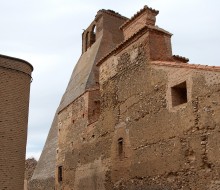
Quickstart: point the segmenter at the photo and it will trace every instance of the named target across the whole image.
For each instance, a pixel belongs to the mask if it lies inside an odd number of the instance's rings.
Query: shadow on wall
[[[119,187],[118,190],[120,189],[121,190],[172,190],[172,188],[168,187],[164,187],[152,186],[146,185],[148,186],[142,187],[138,187],[136,185],[130,187],[131,188],[123,187],[123,185]],[[133,187],[135,186],[137,187]]]

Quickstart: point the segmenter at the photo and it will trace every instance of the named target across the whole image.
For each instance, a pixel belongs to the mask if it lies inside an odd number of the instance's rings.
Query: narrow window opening
[[[86,51],[89,47],[89,32],[87,32],[86,34],[85,43],[86,41],[85,47],[85,49]]]
[[[123,152],[123,138],[119,138],[118,141],[118,154],[120,158],[122,158]]]
[[[90,39],[91,45],[96,41],[96,25],[94,25],[91,32],[91,41]]]
[[[63,178],[63,171],[61,170],[63,170],[62,166],[59,166],[58,169],[58,182],[62,182]]]
[[[184,82],[179,84],[172,87],[171,88],[171,93],[172,103],[172,107],[177,106],[182,104],[187,103],[187,88],[186,81]]]
[[[96,104],[100,104],[100,100],[95,100],[94,103]]]

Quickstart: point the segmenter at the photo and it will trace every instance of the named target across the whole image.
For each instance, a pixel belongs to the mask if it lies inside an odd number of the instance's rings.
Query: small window
[[[86,41],[85,47],[85,49],[86,51],[89,47],[89,32],[87,32],[86,34],[85,43]]]
[[[62,182],[63,178],[63,174],[62,171],[63,173],[62,169],[63,170],[62,166],[59,166],[58,169],[58,182]]]
[[[123,154],[123,138],[119,138],[118,141],[118,153],[120,158],[122,158]]]
[[[171,93],[172,103],[172,107],[177,106],[182,104],[187,103],[187,88],[186,81],[184,82],[179,84],[172,87],[171,88]]]

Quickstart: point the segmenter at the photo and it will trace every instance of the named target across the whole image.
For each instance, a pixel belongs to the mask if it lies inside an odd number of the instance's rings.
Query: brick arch
[[[96,38],[96,25],[95,23],[87,29],[83,35],[85,36],[83,38],[85,46],[83,47],[85,47],[84,50],[87,51],[87,49],[93,45],[94,42],[95,44]]]

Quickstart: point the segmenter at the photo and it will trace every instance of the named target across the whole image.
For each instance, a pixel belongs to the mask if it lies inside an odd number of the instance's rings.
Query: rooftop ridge
[[[125,46],[131,42],[134,38],[143,33],[147,30],[154,30],[158,32],[161,32],[167,35],[173,35],[165,30],[161,29],[158,27],[154,27],[146,25],[143,27],[139,30],[126,40],[119,44],[111,51],[104,56],[98,61],[96,65],[98,66],[102,63],[108,58],[115,53],[120,50],[124,48],[122,47]]]
[[[130,23],[141,14],[146,10],[150,10],[151,11],[157,15],[157,14],[160,12],[152,8],[147,6],[146,4],[142,9],[141,9],[128,20],[122,25],[121,24],[120,29],[122,29],[128,25]]]
[[[175,59],[186,63],[189,62],[189,59],[185,57],[177,55],[173,55],[174,60]]]
[[[162,66],[166,66],[179,68],[183,68],[196,69],[210,71],[215,71],[220,72],[220,66],[210,66],[206,65],[196,64],[181,63],[181,64],[177,62],[173,61],[175,62],[163,61],[151,61],[150,64],[155,65]]]
[[[169,32],[164,29],[157,26],[158,25],[154,26],[149,25],[149,27],[148,25],[149,29],[156,30],[156,31],[164,33],[168,35],[172,36],[173,34]]]
[[[120,14],[119,13],[109,9],[105,10],[107,9],[102,9],[98,11],[96,17],[95,15],[95,19],[98,19],[99,17],[99,13],[105,13],[115,17],[120,18],[124,20],[128,20],[128,18]]]

